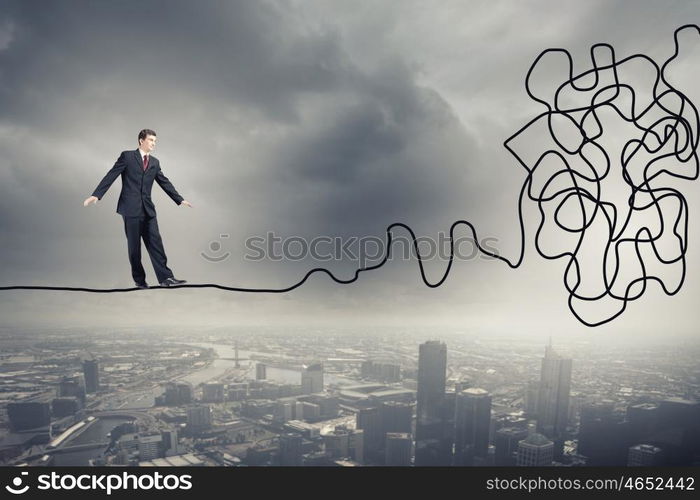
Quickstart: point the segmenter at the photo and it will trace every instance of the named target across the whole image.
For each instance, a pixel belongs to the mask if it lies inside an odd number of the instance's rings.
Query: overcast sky
[[[571,51],[577,73],[591,67],[590,46],[601,41],[613,45],[618,59],[641,52],[661,63],[673,54],[673,31],[683,24],[700,20],[700,3],[688,1],[350,1],[96,1],[44,2],[23,0],[0,3],[0,230],[1,285],[40,285],[108,288],[133,286],[122,219],[115,211],[121,183],[118,179],[100,202],[87,208],[82,205],[123,150],[136,149],[138,130],[152,127],[159,137],[155,153],[165,174],[193,207],[176,206],[155,183],[153,193],[168,262],[176,277],[190,282],[259,288],[286,288],[320,265],[348,280],[359,265],[358,261],[245,260],[245,239],[273,232],[277,237],[384,237],[391,222],[408,223],[419,236],[436,238],[456,220],[467,219],[504,256],[516,260],[520,246],[516,203],[525,172],[502,142],[544,109],[524,92],[525,75],[540,51],[557,46]],[[700,290],[700,204],[697,183],[674,184],[687,196],[689,223],[686,283],[678,294],[668,298],[655,283],[614,322],[594,330],[587,329],[569,312],[564,281],[565,260],[543,260],[532,246],[539,215],[536,205],[526,202],[525,264],[514,271],[502,262],[479,258],[457,261],[443,286],[433,290],[422,283],[417,260],[394,260],[349,285],[338,285],[323,273],[314,274],[303,287],[286,294],[246,294],[207,289],[150,290],[118,294],[42,291],[0,291],[0,316],[4,325],[216,325],[421,324],[477,331],[607,335],[697,334]],[[700,103],[700,35],[681,38],[681,56],[670,70],[680,91]],[[436,282],[444,273],[446,260],[426,262],[427,278]],[[563,75],[553,68],[538,77],[559,84]],[[143,259],[149,285],[156,282],[145,247]],[[217,263],[202,257],[203,252],[215,257],[231,254]],[[462,225],[456,235],[470,235]],[[409,236],[398,228],[394,236]]]

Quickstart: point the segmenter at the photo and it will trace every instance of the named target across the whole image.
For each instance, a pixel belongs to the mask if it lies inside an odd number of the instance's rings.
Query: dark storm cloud
[[[412,80],[413,76],[400,59],[369,75],[350,63],[337,33],[331,30],[303,25],[284,4],[261,2],[217,3],[149,2],[136,10],[138,4],[86,2],[71,5],[69,9],[57,3],[38,6],[36,2],[18,2],[9,14],[17,28],[11,50],[0,53],[0,62],[5,68],[1,104],[6,110],[6,120],[15,127],[31,127],[32,135],[45,129],[54,137],[74,136],[94,128],[105,115],[116,113],[120,121],[137,120],[146,102],[172,99],[181,106],[181,115],[195,114],[189,126],[206,135],[207,125],[220,119],[222,108],[251,109],[261,127],[280,122],[293,125],[287,137],[273,146],[284,156],[285,163],[272,166],[271,176],[280,176],[300,182],[326,182],[353,191],[346,182],[353,172],[370,171],[374,160],[383,160],[394,189],[383,189],[385,206],[393,206],[392,199],[409,194],[400,184],[412,185],[412,166],[392,165],[408,142],[433,133],[429,128],[451,114],[446,104],[436,110],[425,98],[431,91],[417,89]],[[328,129],[314,129],[314,123],[300,123],[298,101],[305,96],[324,101]],[[224,180],[235,180],[235,173],[225,170],[226,157],[211,155]],[[348,93],[355,101],[336,110],[333,102]],[[30,175],[18,172],[17,157],[6,158],[16,176]],[[228,187],[217,196],[215,188],[209,196],[221,200],[231,195]],[[46,164],[46,159],[35,149],[37,163]],[[139,87],[145,89],[144,101],[137,98]],[[433,193],[421,186],[420,192]],[[202,182],[210,190],[210,182]]]
[[[4,65],[2,104],[8,116],[34,124],[44,123],[53,110],[58,119],[66,106],[77,103],[69,96],[82,97],[97,82],[109,81],[111,98],[131,94],[135,86],[158,91],[173,86],[186,95],[233,100],[261,110],[278,119],[293,119],[292,101],[297,93],[322,92],[337,85],[339,75],[336,67],[343,64],[335,40],[326,33],[305,33],[284,5],[270,2],[191,2],[187,1],[113,2],[77,1],[72,3],[21,1],[6,5],[6,14],[16,28],[11,49],[1,53],[0,64]],[[131,98],[131,108],[134,112],[142,104]]]

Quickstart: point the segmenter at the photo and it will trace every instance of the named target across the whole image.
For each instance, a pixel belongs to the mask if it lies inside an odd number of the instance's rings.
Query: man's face
[[[139,142],[140,147],[144,152],[149,153],[153,151],[155,147],[157,137],[153,135],[147,135],[145,139],[140,139]]]

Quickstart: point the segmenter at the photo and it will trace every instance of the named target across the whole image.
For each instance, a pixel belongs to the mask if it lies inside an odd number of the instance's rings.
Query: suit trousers
[[[158,282],[158,284],[168,278],[174,277],[173,273],[167,265],[167,260],[159,230],[156,217],[142,216],[123,216],[124,224],[128,247],[128,254],[131,267],[132,276],[135,282],[145,282],[145,271],[141,262],[141,238],[143,240],[151,260]]]

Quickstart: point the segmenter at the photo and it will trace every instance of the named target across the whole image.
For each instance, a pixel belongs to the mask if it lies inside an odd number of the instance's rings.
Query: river
[[[214,349],[219,358],[230,358],[228,359],[215,359],[210,365],[179,378],[196,386],[202,383],[218,379],[235,366],[235,346],[207,343],[186,343],[194,347]],[[87,430],[69,443],[73,445],[84,444],[93,442],[106,441],[106,435],[117,425],[129,419],[111,418],[100,418]],[[155,397],[163,393],[163,387],[159,385],[150,390],[135,392],[113,407],[107,407],[103,409],[124,409],[145,408],[153,406]],[[103,450],[97,449],[86,450],[55,455],[54,464],[58,466],[87,466],[89,458],[94,458],[100,455]],[[273,367],[268,365],[266,369],[267,380],[285,384],[301,385],[301,370]],[[348,385],[359,382],[351,379],[331,374],[324,374],[324,384]],[[249,360],[251,355],[269,356],[271,354],[252,351],[239,350],[239,360]],[[245,377],[251,380],[255,378],[255,361],[241,361],[241,367],[245,368],[250,363],[250,368]]]
[[[67,447],[90,443],[105,442],[109,441],[107,435],[115,427],[120,424],[130,421],[130,419],[119,417],[110,417],[106,418],[100,418],[93,422],[88,429],[72,440],[66,443]],[[96,458],[100,456],[104,450],[100,448],[95,448],[86,450],[55,454],[53,465],[58,466],[88,466],[90,458]]]
[[[222,375],[228,370],[235,367],[235,346],[207,343],[188,343],[187,345],[202,348],[210,348],[215,350],[219,358],[230,358],[228,359],[217,359],[209,366],[180,378],[195,385],[211,380],[214,380]],[[266,379],[274,382],[297,385],[301,385],[301,370],[274,367],[268,365],[266,369]],[[357,383],[357,381],[340,376],[324,373],[324,385],[330,384],[345,385]],[[250,359],[250,355],[270,356],[269,353],[242,350],[238,349],[239,359]],[[255,379],[255,374],[254,366],[256,361],[251,361],[252,366],[247,375],[247,379]],[[243,360],[240,367],[245,367],[248,362]]]

